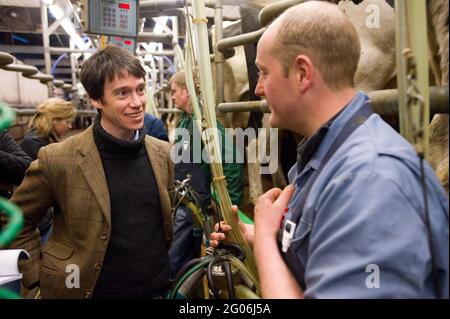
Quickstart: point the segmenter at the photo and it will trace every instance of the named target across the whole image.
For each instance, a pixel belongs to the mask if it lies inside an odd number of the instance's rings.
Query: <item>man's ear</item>
[[[308,56],[304,55],[298,55],[295,59],[294,65],[297,83],[302,93],[306,92],[310,88],[311,84],[314,74],[314,66],[311,60]]]
[[[99,109],[99,110],[103,108],[103,106],[100,100],[95,100],[91,98],[90,97],[90,101],[93,106],[97,109]]]

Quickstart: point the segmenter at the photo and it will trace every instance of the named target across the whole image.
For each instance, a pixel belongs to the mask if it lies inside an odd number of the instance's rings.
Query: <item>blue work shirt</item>
[[[305,269],[303,281],[305,287],[305,298],[435,298],[435,293],[431,271],[431,260],[423,201],[423,190],[420,180],[420,164],[418,156],[412,146],[377,115],[373,114],[353,132],[330,159],[314,183],[304,206],[300,221],[296,227],[291,246]],[[428,163],[424,163],[427,187],[428,204],[432,233],[432,245],[435,252],[435,261],[441,284],[440,295],[449,298],[449,232],[448,223],[449,209],[447,196]],[[300,210],[299,199],[302,195],[302,188],[313,172],[318,169],[326,153],[347,121],[361,108],[368,98],[364,93],[359,92],[333,121],[315,153],[302,170],[298,173],[298,163],[289,171],[289,181],[296,187],[285,219],[291,219],[293,213]]]
[[[163,121],[157,117],[154,116],[148,113],[144,113],[144,130],[146,134],[167,142],[169,141],[168,137]]]

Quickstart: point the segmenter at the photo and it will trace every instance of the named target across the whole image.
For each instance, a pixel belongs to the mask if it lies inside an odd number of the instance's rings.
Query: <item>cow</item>
[[[338,5],[354,23],[359,34],[361,45],[361,56],[355,78],[355,84],[358,89],[367,92],[395,87],[396,79],[395,24],[395,15],[392,1],[376,0],[352,1],[346,0],[340,1],[330,0]],[[437,85],[444,85],[448,83],[448,2],[443,0],[427,0],[427,9],[430,51],[434,53],[430,60],[430,65],[436,65],[433,79],[431,79],[431,83]],[[430,163],[435,170],[444,188],[448,191],[448,114],[436,114],[430,125],[430,152],[429,159]],[[244,47],[235,47],[235,55],[230,59],[226,60],[224,65],[225,91],[225,102],[231,102],[247,100],[251,94],[247,77],[247,66],[245,62]],[[232,113],[228,121],[234,127],[247,127],[249,113]],[[258,9],[274,1],[246,1]],[[264,127],[267,119],[263,116],[261,126]],[[233,23],[235,31],[239,21]],[[375,7],[379,12],[370,11]],[[374,20],[378,15],[379,21]],[[388,120],[395,127],[395,123]]]

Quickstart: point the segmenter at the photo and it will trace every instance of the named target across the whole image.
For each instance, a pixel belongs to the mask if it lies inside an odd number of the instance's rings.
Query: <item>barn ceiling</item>
[[[40,0],[0,0],[0,51],[9,52],[26,64],[30,64],[36,66],[40,71],[45,73],[43,50],[41,17],[40,6]],[[68,55],[62,57],[63,53],[52,54],[52,66],[58,61],[57,65],[54,69],[53,74],[55,78],[62,80],[68,83],[72,83],[70,64]],[[69,37],[60,26],[57,30],[50,35],[50,47],[69,47]],[[238,6],[246,1],[232,0],[224,0],[224,15],[232,19],[239,19],[239,10]],[[72,5],[76,10],[78,3],[76,0],[58,0],[60,5]],[[152,32],[155,24],[152,19],[147,19],[144,32]],[[49,11],[48,16],[48,22],[50,26],[56,20]],[[213,9],[207,8],[207,15],[213,18],[214,14]],[[72,20],[76,26],[78,23],[73,18]],[[185,32],[181,29],[180,36]],[[172,49],[170,46],[164,49]]]

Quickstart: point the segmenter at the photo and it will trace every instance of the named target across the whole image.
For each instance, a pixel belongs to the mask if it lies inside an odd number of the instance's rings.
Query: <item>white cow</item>
[[[338,6],[344,11],[356,27],[361,43],[361,55],[357,71],[355,75],[355,85],[359,89],[367,92],[392,87],[396,77],[395,63],[396,59],[395,52],[395,18],[394,9],[384,0],[365,0],[358,4],[348,0],[330,2],[338,2]],[[428,0],[427,5],[430,46],[431,51],[435,53],[432,57],[431,62],[437,65],[436,79],[435,83],[441,85],[448,84],[448,2],[444,0]],[[430,127],[430,162],[444,186],[448,190],[448,115],[435,115]],[[247,69],[243,47],[236,47],[236,53],[233,58],[226,60],[224,68],[225,80],[225,102],[240,101],[248,97]],[[248,113],[232,113],[232,127],[246,127],[248,119]],[[246,1],[260,8],[275,1],[255,1]]]

